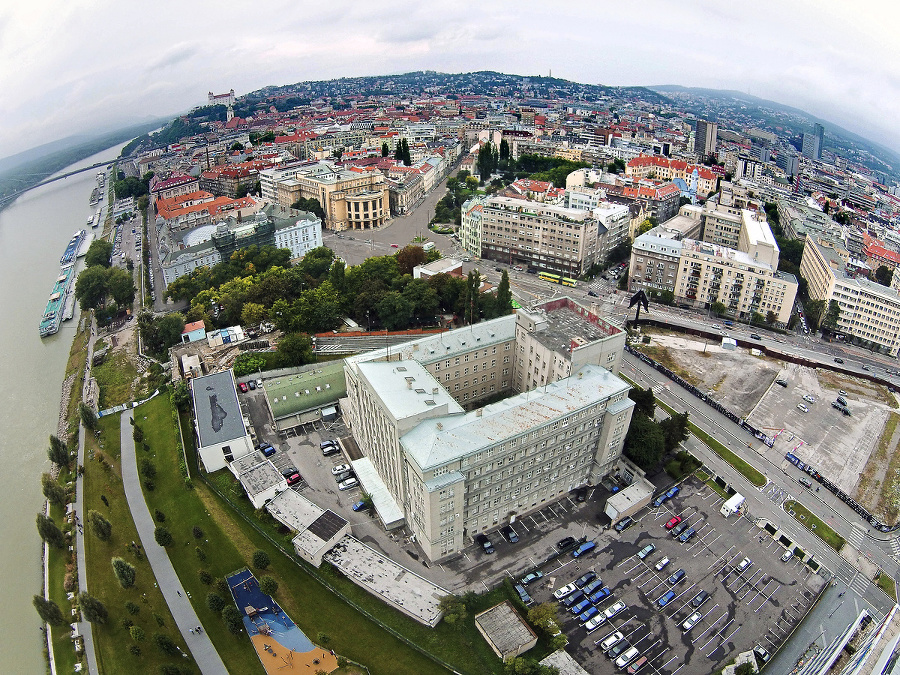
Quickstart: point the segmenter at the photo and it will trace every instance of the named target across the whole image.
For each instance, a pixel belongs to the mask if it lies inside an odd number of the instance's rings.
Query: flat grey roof
[[[626,407],[634,404],[626,396],[629,385],[602,367],[594,365],[586,365],[570,377],[506,399],[469,413],[436,417],[421,423],[400,438],[401,446],[422,470],[443,465],[529,431],[560,417],[620,394]]]
[[[194,402],[194,409],[201,448],[219,444],[246,436],[247,432],[244,425],[231,371],[227,370],[202,377],[194,378],[191,383]]]
[[[548,321],[545,329],[536,332],[532,335],[536,340],[549,349],[568,358],[570,353],[569,349],[573,340],[582,339],[588,344],[609,337],[607,333],[567,306],[547,312]]]
[[[400,420],[431,411],[462,412],[462,408],[424,366],[415,359],[388,362],[382,361],[363,362],[358,364],[359,373],[373,385],[373,391],[386,409],[394,419]]]
[[[483,633],[493,644],[498,652],[504,654],[516,653],[524,646],[536,640],[537,636],[519,615],[508,601],[505,601],[475,616],[475,621],[480,626]]]
[[[286,480],[267,458],[243,471],[239,475],[239,479],[248,494],[254,496],[262,493],[274,486],[282,483],[286,488]]]
[[[573,657],[561,649],[540,660],[540,664],[546,667],[554,667],[558,669],[560,675],[590,675]]]

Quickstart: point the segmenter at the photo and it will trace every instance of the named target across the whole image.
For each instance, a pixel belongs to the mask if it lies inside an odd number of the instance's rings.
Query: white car
[[[578,590],[577,586],[573,582],[555,591],[553,595],[555,599],[560,600],[566,597],[577,590]]]
[[[625,609],[628,606],[622,601],[618,601],[604,611],[604,614],[607,619],[611,619],[617,614]]]
[[[657,571],[661,571],[669,564],[670,560],[668,557],[665,557],[659,561],[655,566],[655,567]]]
[[[586,622],[585,622],[584,626],[588,633],[592,632],[601,626],[607,620],[604,614],[598,614]]]
[[[683,631],[686,632],[690,631],[700,620],[702,618],[702,614],[699,612],[694,612],[688,619],[683,622],[682,627]]]
[[[354,477],[350,477],[343,481],[338,484],[339,490],[343,491],[348,490],[355,488],[359,485],[358,479]]]
[[[721,329],[721,326],[718,324],[712,324],[712,328],[717,330]]]
[[[340,464],[332,467],[331,471],[333,475],[339,475],[345,472],[353,470],[349,464]]]
[[[808,394],[802,397],[803,399],[804,400],[810,403],[815,403],[816,399],[812,396]]]
[[[606,652],[607,651],[624,638],[624,636],[621,632],[617,631],[602,640],[599,645],[602,651]]]
[[[806,405],[802,404],[799,404],[795,407],[801,411],[805,413],[809,413],[809,409]]]

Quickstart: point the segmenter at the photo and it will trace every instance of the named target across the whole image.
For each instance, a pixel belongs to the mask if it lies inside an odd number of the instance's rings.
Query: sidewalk
[[[88,592],[84,537],[83,530],[79,527],[74,528],[75,536],[79,592]],[[87,621],[81,621],[78,625],[79,632],[83,637],[84,646],[88,670],[91,675],[98,675],[99,671],[97,666],[93,641],[92,624]],[[78,518],[78,523],[83,524],[86,518],[83,501],[83,476],[78,474],[76,480],[75,514]],[[84,438],[85,430],[83,426],[79,426],[79,440],[77,460],[77,465],[81,466],[84,462]]]
[[[142,493],[136,462],[136,456],[130,421],[133,417],[133,409],[121,413],[121,469],[125,495],[142,545],[153,570],[156,580],[177,625],[201,672],[205,675],[227,675],[228,671],[211,642],[205,629],[200,635],[189,631],[201,624],[176,574],[165,549],[157,544],[154,538],[155,525]],[[217,625],[216,630],[222,629]]]

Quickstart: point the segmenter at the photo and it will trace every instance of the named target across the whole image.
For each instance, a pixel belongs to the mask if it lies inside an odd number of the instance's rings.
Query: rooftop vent
[[[398,366],[396,370],[399,372],[406,372],[407,370],[407,368],[403,366]]]
[[[439,389],[438,387],[434,387],[433,389],[432,387],[432,393],[433,395],[437,395],[439,391]]]
[[[425,404],[429,406],[433,406],[437,404],[436,403],[434,400],[430,399],[426,399],[425,402]]]
[[[415,390],[417,394],[424,394],[426,393],[425,389],[419,388],[418,388]]]

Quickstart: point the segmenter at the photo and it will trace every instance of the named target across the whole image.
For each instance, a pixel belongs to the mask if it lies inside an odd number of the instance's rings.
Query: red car
[[[665,525],[666,530],[670,530],[680,523],[683,519],[679,516],[673,516]]]
[[[239,388],[241,392],[245,393],[248,391],[248,387],[246,383],[239,383]]]

